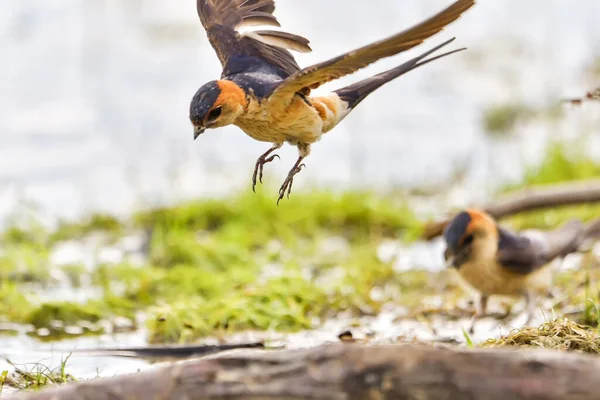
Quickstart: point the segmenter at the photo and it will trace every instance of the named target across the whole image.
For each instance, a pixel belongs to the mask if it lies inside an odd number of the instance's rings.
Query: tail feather
[[[583,223],[578,220],[571,220],[555,230],[544,232],[546,244],[548,248],[546,255],[549,260],[558,257],[563,257],[573,252],[576,252],[585,238],[586,229]]]
[[[339,98],[349,104],[347,109],[351,109],[355,107],[370,94],[386,83],[406,73],[419,67],[441,58],[466,49],[462,48],[447,52],[437,56],[427,59],[426,58],[433,53],[443,47],[455,40],[455,37],[428,51],[394,68],[335,91]]]

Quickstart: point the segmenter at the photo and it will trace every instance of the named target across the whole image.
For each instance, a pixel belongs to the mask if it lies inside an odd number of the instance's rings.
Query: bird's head
[[[490,252],[495,253],[497,249],[498,231],[496,224],[492,217],[483,211],[475,209],[468,209],[457,214],[445,227],[443,235],[446,246],[444,253],[444,259],[449,267],[459,268],[466,262],[473,259],[488,256]]]
[[[207,129],[222,127],[234,123],[240,115],[242,115],[246,106],[246,99],[245,92],[236,83],[226,80],[216,80],[207,83],[200,87],[191,100],[189,117],[194,127],[194,140]]]

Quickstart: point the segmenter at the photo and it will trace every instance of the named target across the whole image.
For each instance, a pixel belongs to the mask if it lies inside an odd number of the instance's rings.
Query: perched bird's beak
[[[194,140],[195,140],[204,132],[206,128],[202,126],[194,126]]]
[[[446,249],[444,252],[444,258],[446,265],[447,268],[457,267],[453,264],[455,263],[455,258],[454,254],[449,250],[451,249]]]

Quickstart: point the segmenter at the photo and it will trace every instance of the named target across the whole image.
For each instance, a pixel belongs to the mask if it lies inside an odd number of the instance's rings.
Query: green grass
[[[0,318],[48,329],[52,339],[65,337],[63,326],[101,326],[118,316],[130,319],[136,328],[136,315],[143,310],[151,342],[190,342],[209,335],[219,335],[242,330],[275,330],[289,332],[317,327],[324,320],[338,315],[355,316],[377,314],[385,304],[393,303],[409,308],[411,315],[418,316],[438,312],[424,307],[426,297],[444,295],[452,306],[462,293],[453,286],[439,283],[439,275],[420,271],[397,273],[390,264],[377,259],[378,248],[384,239],[412,240],[420,234],[422,226],[410,209],[404,196],[381,196],[366,192],[348,192],[341,194],[322,191],[309,193],[296,193],[279,207],[270,194],[245,192],[224,199],[192,201],[176,206],[140,211],[127,221],[96,215],[77,223],[63,224],[56,232],[46,232],[41,229],[10,228],[3,236],[5,251],[0,258],[5,268],[0,272]],[[76,288],[88,279],[101,290],[101,296],[80,304],[58,301],[41,303],[34,294],[51,282],[48,263],[50,246],[60,240],[77,239],[95,232],[114,239],[133,230],[151,232],[146,265],[103,265],[90,272],[78,264],[60,267]],[[559,180],[585,179],[600,170],[588,160],[570,157],[559,148],[551,148],[548,157],[538,169],[529,171],[522,185],[543,184]],[[545,214],[517,216],[539,227],[556,223]],[[85,328],[81,334],[100,332]]]
[[[20,245],[11,246],[0,255],[0,280],[4,281],[19,282],[37,282],[43,284],[47,284],[51,279],[48,264],[48,253],[43,247],[19,244]]]
[[[358,246],[336,263],[329,262],[328,257],[302,246],[302,259],[281,260],[274,256],[277,273],[270,275],[266,273],[263,265],[235,260],[225,269],[180,264],[166,268],[157,266],[141,268],[125,265],[101,268],[96,275],[97,282],[109,288],[111,282],[117,281],[122,284],[121,291],[112,293],[115,297],[129,301],[136,307],[148,307],[148,319],[152,342],[181,342],[192,341],[204,336],[250,329],[288,331],[312,328],[314,323],[343,311],[356,315],[378,312],[383,304],[399,298],[408,300],[412,298],[415,305],[428,283],[427,274],[419,271],[400,274],[395,273],[389,264],[383,263],[376,258],[376,242],[362,246]],[[372,288],[393,286],[397,297],[385,296],[374,300],[371,296]],[[256,254],[258,259],[268,259],[268,254]]]
[[[3,280],[0,283],[0,321],[7,322],[25,322],[32,311],[35,307],[31,300],[32,295],[27,295],[23,286],[13,282]]]
[[[147,311],[152,342],[166,342],[193,340],[203,336],[247,329],[272,329],[288,331],[310,328],[323,319],[334,316],[342,311],[357,315],[377,312],[392,295],[371,299],[372,288],[385,287],[387,293],[400,293],[407,299],[425,286],[426,280],[408,274],[401,280],[391,266],[376,259],[377,248],[384,238],[411,240],[419,235],[421,227],[402,196],[381,196],[366,192],[348,192],[341,194],[322,191],[309,193],[297,193],[279,207],[269,194],[244,192],[226,199],[193,201],[184,204],[139,212],[128,221],[120,221],[108,216],[95,215],[78,222],[63,224],[54,232],[16,227],[5,233],[4,269],[0,275],[10,282],[0,293],[7,302],[5,319],[49,329],[51,338],[62,337],[62,327],[95,324],[122,315],[134,321],[137,311]],[[39,303],[33,295],[36,289],[45,287],[50,280],[48,264],[49,247],[58,241],[78,239],[95,232],[114,238],[129,231],[141,229],[151,233],[148,264],[142,267],[126,264],[101,266],[90,274],[93,284],[102,289],[102,297],[84,303],[54,302]],[[60,267],[76,288],[88,272],[79,264]]]
[[[410,236],[418,234],[419,224],[402,196],[381,196],[367,192],[348,192],[337,194],[328,191],[305,193],[297,193],[279,207],[270,195],[248,191],[227,199],[197,201],[175,207],[158,209],[136,214],[137,225],[146,227],[167,228],[171,231],[175,230],[215,232],[221,230],[233,235],[231,228],[235,227],[239,239],[247,237],[244,244],[262,244],[275,236],[285,240],[292,240],[299,237],[310,237],[323,228],[329,232],[338,232],[351,239],[355,239],[375,235],[395,235],[404,233]],[[238,232],[246,229],[250,230],[251,236],[245,235],[249,231]]]
[[[600,162],[589,158],[584,151],[585,142],[572,142],[568,146],[558,143],[554,143],[549,146],[543,162],[538,166],[527,168],[523,181],[515,185],[508,186],[504,189],[505,193],[525,188],[531,188],[567,182],[581,181],[600,178]],[[522,229],[537,228],[546,229],[553,228],[564,223],[572,218],[577,218],[583,221],[587,221],[600,217],[600,204],[585,204],[587,205],[564,206],[521,213],[507,219],[515,229]]]
[[[524,179],[519,186],[524,187],[573,181],[579,181],[587,179],[600,178],[600,160],[597,161],[589,158],[585,153],[586,142],[576,141],[567,144],[555,143],[550,144],[546,152],[546,156],[540,166],[535,167],[531,167],[526,171]]]
[[[106,234],[112,238],[117,238],[124,232],[125,228],[122,222],[113,216],[100,214],[93,214],[88,217],[78,222],[61,222],[56,230],[51,233],[48,240],[52,243],[73,239],[79,239],[91,233],[97,232]]]
[[[484,111],[483,120],[483,125],[486,132],[493,134],[509,133],[514,130],[518,123],[531,117],[535,113],[529,107],[523,104],[506,104],[489,107]]]
[[[381,197],[368,193],[353,192],[337,195],[327,192],[307,194],[296,194],[290,202],[278,207],[271,197],[246,193],[228,200],[196,202],[174,208],[168,208],[137,214],[136,223],[147,229],[153,227],[151,259],[155,271],[150,274],[157,280],[145,285],[145,291],[153,294],[157,304],[150,309],[149,327],[152,341],[163,342],[192,340],[209,334],[249,329],[272,329],[291,331],[313,327],[313,321],[335,316],[340,310],[357,314],[377,311],[387,299],[372,300],[370,295],[373,288],[394,281],[395,275],[391,267],[377,260],[376,248],[385,237],[412,239],[420,233],[420,224],[402,199]],[[345,253],[330,255],[320,247],[332,236],[345,242],[350,250]],[[280,276],[264,277],[264,265],[275,265]],[[140,298],[143,293],[128,293],[133,298]],[[404,286],[399,278],[397,288]]]
[[[22,216],[15,218],[11,225],[0,235],[0,243],[7,246],[18,245],[26,245],[47,247],[58,242],[73,239],[80,239],[91,233],[102,233],[112,238],[116,238],[123,234],[126,229],[125,224],[113,216],[97,214],[93,214],[77,222],[69,222],[61,221],[53,231],[49,231],[38,221],[32,215]]]
[[[29,314],[26,321],[31,324],[36,328],[50,327],[53,321],[60,321],[64,324],[69,325],[74,325],[81,321],[91,322],[94,323],[100,321],[102,314],[100,306],[91,302],[85,305],[69,302],[53,302],[49,303],[45,303],[38,307]]]
[[[48,232],[38,222],[31,218],[28,218],[20,223],[13,221],[5,231],[0,234],[0,281],[21,282],[19,283],[34,282],[48,284],[50,280],[48,264]]]
[[[290,332],[317,327],[322,320],[336,316],[341,310],[354,316],[378,313],[382,305],[392,300],[388,298],[374,300],[367,294],[373,288],[364,283],[355,286],[347,279],[328,287],[318,286],[315,281],[291,274],[283,277],[270,279],[260,283],[248,285],[222,297],[208,298],[200,296],[181,298],[177,301],[152,308],[149,321],[152,342],[188,342],[207,335],[219,335],[242,330],[261,330],[272,329],[284,332]],[[411,297],[415,299],[425,294],[425,285],[418,290],[405,292],[395,300]],[[403,273],[396,276],[385,283],[395,280],[400,281],[411,273]]]
[[[14,372],[10,375],[8,371],[3,371],[0,375],[0,393],[5,386],[9,386],[21,390],[37,390],[52,385],[61,385],[63,384],[77,382],[76,378],[66,372],[67,364],[69,357],[62,359],[60,365],[56,368],[52,369],[40,363],[24,364],[15,364],[9,360],[5,360],[14,368]]]

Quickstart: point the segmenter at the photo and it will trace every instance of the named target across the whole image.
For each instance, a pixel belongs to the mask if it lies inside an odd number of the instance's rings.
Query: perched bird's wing
[[[543,243],[539,240],[535,240],[531,238],[519,235],[498,226],[499,240],[497,258],[498,263],[507,269],[514,272],[522,274],[528,274],[545,264],[544,249]]]
[[[426,39],[439,32],[447,25],[459,18],[461,14],[474,5],[475,0],[457,0],[455,3],[432,17],[396,35],[349,52],[329,60],[303,69],[293,74],[276,87],[271,95],[279,99],[294,95],[297,92],[304,92],[308,89],[314,89],[326,83],[352,73],[382,58],[391,56],[410,49],[420,44]]]
[[[519,235],[500,227],[498,228],[499,234],[499,241],[497,259],[498,263],[509,270],[522,274],[528,274],[550,262],[557,257],[563,257],[577,250],[583,239],[584,235],[584,227],[582,223],[578,221],[572,221],[557,229],[552,231],[534,231]]]
[[[281,26],[273,14],[275,7],[274,0],[197,0],[197,9],[201,22],[207,33],[208,38],[218,57],[223,67],[223,77],[236,73],[259,70],[273,72],[284,78],[294,73],[300,69],[292,55],[287,49],[303,52],[310,52],[309,41],[303,37],[284,32],[272,30],[261,30],[239,33],[238,28],[259,25]]]

